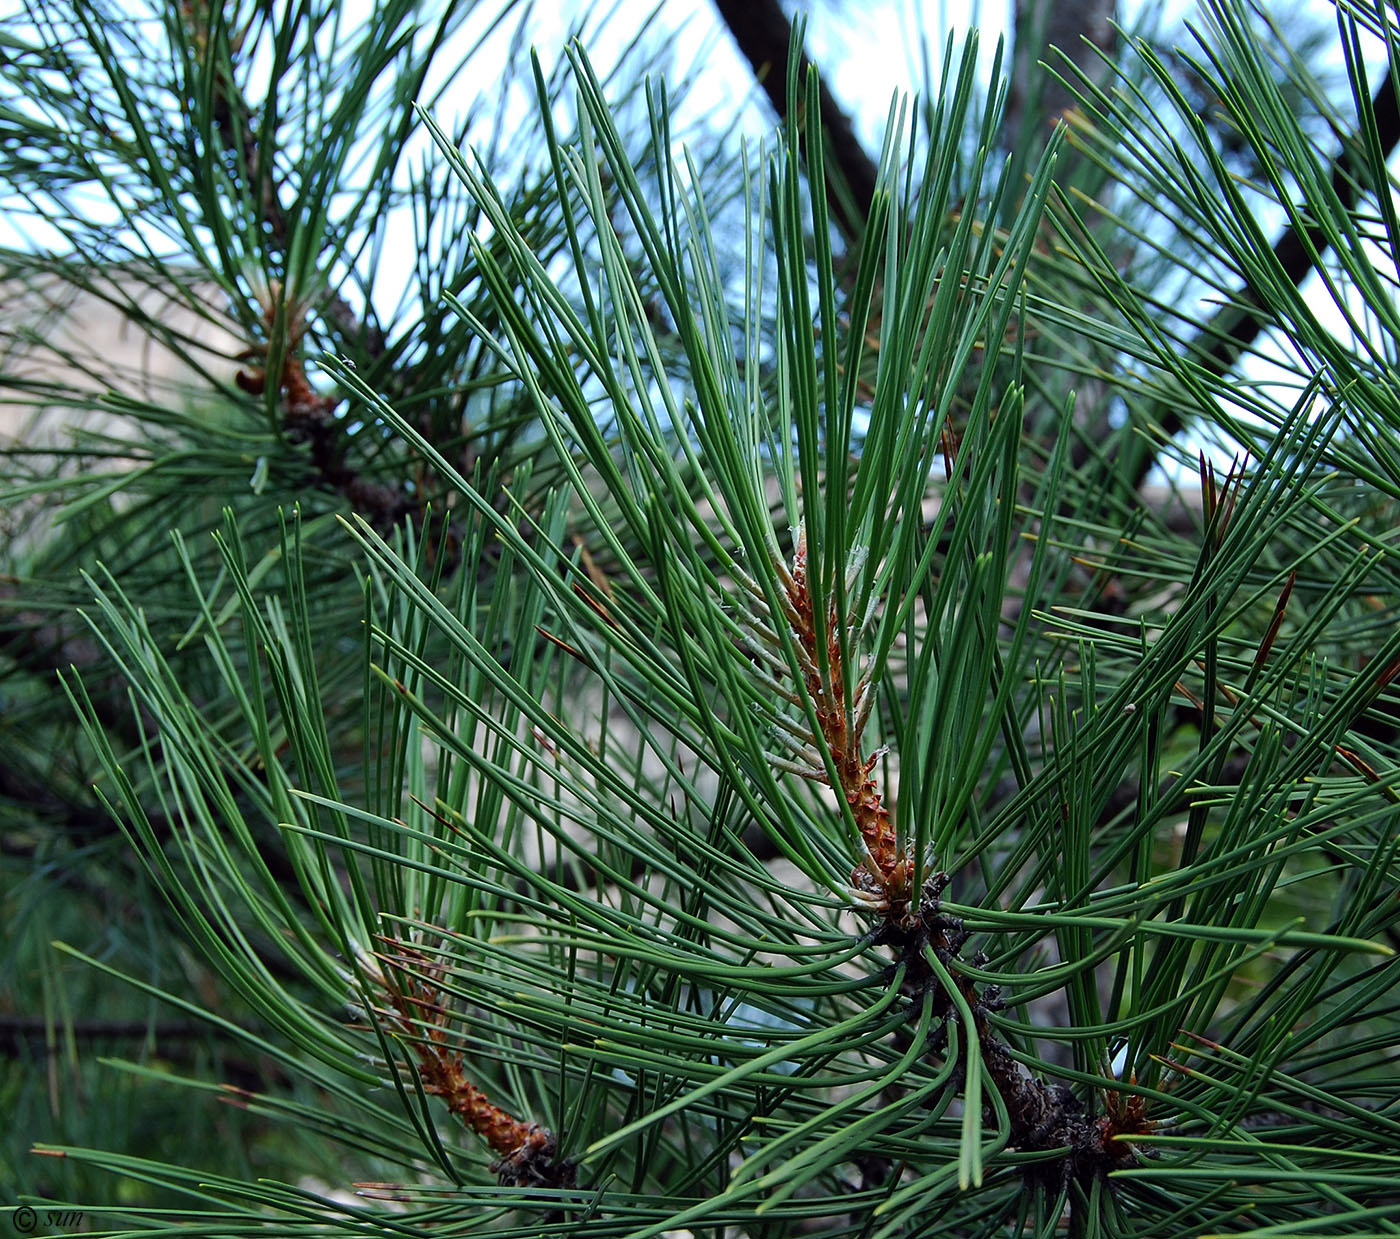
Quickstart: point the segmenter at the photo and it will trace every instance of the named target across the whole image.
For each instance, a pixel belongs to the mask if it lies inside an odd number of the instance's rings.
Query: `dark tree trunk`
[[[1008,147],[1026,124],[1038,126],[1047,136],[1064,112],[1074,105],[1075,95],[1060,77],[1073,81],[1075,74],[1070,66],[1094,80],[1102,79],[1105,67],[1103,56],[1112,56],[1116,49],[1115,0],[1015,0],[1011,86],[1006,113]]]
[[[848,115],[841,109],[823,81],[820,87],[821,118],[827,141],[825,154],[827,199],[834,220],[849,240],[860,236],[872,202],[879,169],[859,142]],[[776,0],[714,0],[718,14],[748,62],[779,117],[787,117],[787,91],[792,25]],[[799,72],[804,78],[809,63],[805,53],[800,53]]]

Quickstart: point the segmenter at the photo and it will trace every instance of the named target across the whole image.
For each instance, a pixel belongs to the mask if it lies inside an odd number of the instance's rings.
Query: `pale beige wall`
[[[115,280],[80,289],[47,275],[31,281],[12,279],[0,284],[0,439],[40,447],[62,441],[77,427],[120,435],[124,416],[95,406],[106,389],[166,407],[181,407],[212,382],[228,383],[238,367],[237,354],[245,348],[223,314],[220,294],[213,288],[197,289],[180,299],[166,291]]]

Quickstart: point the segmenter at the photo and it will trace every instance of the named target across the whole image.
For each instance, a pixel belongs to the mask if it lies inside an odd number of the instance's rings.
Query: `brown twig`
[[[899,848],[894,826],[872,773],[880,754],[865,754],[860,741],[868,715],[869,684],[862,678],[853,690],[843,663],[841,634],[855,638],[860,626],[856,618],[837,615],[834,598],[828,594],[825,621],[820,627],[825,636],[825,659],[821,657],[819,628],[810,587],[805,534],[799,536],[786,586],[787,617],[796,638],[807,693],[813,703],[821,733],[820,740],[829,753],[837,774],[837,790],[850,807],[866,853],[852,875],[853,888],[874,909],[901,922],[908,913],[912,866],[908,854]],[[825,764],[812,762],[806,776],[818,782],[830,783]]]
[[[468,1078],[463,1056],[449,1041],[447,1027],[453,1015],[436,980],[443,966],[421,949],[405,941],[384,939],[389,951],[361,961],[368,980],[377,983],[385,1004],[374,1007],[383,1027],[410,1047],[417,1060],[418,1072],[425,1092],[443,1099],[451,1114],[468,1129],[483,1138],[497,1158],[492,1167],[503,1186],[570,1187],[575,1183],[575,1166],[568,1158],[560,1158],[554,1133],[536,1123],[517,1118],[491,1101],[488,1095]]]
[[[218,1035],[218,1030],[209,1024],[196,1020],[163,1021],[94,1019],[69,1021],[59,1020],[51,1021],[42,1017],[0,1014],[0,1052],[13,1056],[24,1046],[33,1050],[42,1048],[46,1054],[57,1052],[48,1042],[51,1034],[62,1040],[72,1038],[81,1041],[127,1041],[150,1042],[163,1048],[173,1042],[203,1041]]]

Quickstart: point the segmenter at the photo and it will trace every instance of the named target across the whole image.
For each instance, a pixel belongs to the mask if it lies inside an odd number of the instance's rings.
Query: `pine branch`
[[[992,1026],[990,1016],[1004,1005],[996,985],[982,990],[960,971],[960,952],[968,937],[961,921],[940,911],[940,899],[951,878],[940,872],[927,881],[911,917],[907,911],[901,921],[887,915],[871,941],[892,947],[896,964],[905,965],[904,992],[916,1000],[928,989],[934,992],[934,1016],[946,1026],[931,1047],[940,1050],[947,1042],[946,1025],[958,1018],[957,1005],[944,980],[930,964],[929,955],[934,956],[971,1014],[981,1066],[999,1095],[1009,1121],[1008,1146],[1024,1153],[1064,1151],[1053,1157],[1029,1163],[1025,1173],[1028,1182],[1056,1191],[1075,1181],[1086,1189],[1095,1178],[1136,1163],[1139,1156],[1130,1138],[1150,1132],[1156,1124],[1148,1117],[1144,1098],[1108,1090],[1103,1093],[1104,1115],[1087,1112],[1071,1088],[1047,1082],[1027,1072]],[[964,1081],[972,1059],[967,1035],[957,1038],[959,1072]],[[987,1103],[984,1118],[994,1120],[996,1110]]]
[[[282,203],[282,189],[275,171],[275,152],[259,150],[255,113],[226,71],[215,74],[212,102],[214,126],[226,151],[236,157],[259,208],[260,220],[277,248],[286,254],[292,239],[292,230]],[[326,288],[322,311],[344,341],[360,343],[368,360],[377,360],[385,351],[386,343],[382,330],[358,316],[340,291]],[[182,5],[197,56],[208,56],[211,31],[210,0],[185,0]]]
[[[369,481],[348,465],[345,426],[334,414],[342,399],[339,395],[318,393],[307,378],[304,342],[310,305],[290,300],[284,289],[269,287],[262,310],[268,334],[266,345],[251,350],[248,356],[281,357],[275,384],[283,400],[283,427],[292,442],[309,444],[314,471],[321,485],[342,494],[355,510],[369,515],[376,528],[387,530],[422,504],[402,488]],[[235,83],[227,65],[220,65],[213,78],[212,124],[226,152],[234,156],[258,209],[257,225],[285,258],[295,241],[292,225],[282,204],[282,187],[276,174],[276,153],[259,146],[257,115]],[[324,289],[319,309],[343,342],[356,344],[370,363],[384,355],[386,343],[381,329],[356,315],[340,290]],[[213,28],[209,0],[186,0],[184,11],[197,61],[211,56]],[[265,365],[237,373],[236,384],[251,395],[261,395],[273,380]],[[284,339],[273,338],[281,322]]]
[[[1247,286],[1206,323],[1186,351],[1212,378],[1223,378],[1272,320],[1266,296]],[[1272,247],[1273,256],[1283,273],[1296,289],[1330,249],[1328,230],[1317,224],[1301,231],[1292,224],[1282,232]],[[1387,159],[1400,140],[1400,106],[1390,70],[1369,104],[1374,114],[1381,155]],[[1350,211],[1356,204],[1363,183],[1359,175],[1363,169],[1350,144],[1333,159],[1330,182],[1343,210]],[[1174,436],[1188,425],[1180,405],[1159,406],[1158,426],[1166,437]],[[1140,486],[1161,458],[1157,452],[1143,449],[1129,475],[1135,488]]]

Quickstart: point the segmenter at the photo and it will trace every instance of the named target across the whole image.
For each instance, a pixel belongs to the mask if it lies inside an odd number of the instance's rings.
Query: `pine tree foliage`
[[[1218,0],[1189,60],[1192,87],[1145,42],[1108,86],[1080,82],[1081,105],[1038,160],[999,157],[1002,86],[979,89],[977,42],[954,48],[926,111],[892,108],[872,212],[848,254],[827,218],[817,79],[793,71],[782,138],[717,186],[675,138],[665,90],[651,89],[642,144],[625,134],[583,52],[570,52],[566,92],[534,65],[547,160],[529,210],[425,108],[439,190],[471,220],[425,285],[443,303],[390,360],[337,329],[335,260],[304,279],[265,202],[223,190],[276,260],[274,309],[242,324],[266,336],[223,406],[281,451],[250,494],[194,521],[146,515],[145,567],[75,535],[103,499],[109,537],[205,461],[175,445],[136,478],[49,483],[64,520],[39,538],[80,581],[91,664],[58,677],[82,738],[74,762],[144,868],[173,938],[217,978],[218,1003],[68,943],[57,951],[194,1021],[269,1071],[242,1085],[151,1058],[123,1068],[168,1090],[210,1091],[335,1155],[313,1184],[282,1167],[247,1172],[84,1141],[40,1152],[136,1187],[82,1202],[110,1233],[657,1235],[1377,1235],[1400,1228],[1396,1099],[1396,581],[1395,213],[1365,50],[1400,51],[1389,10],[1338,11],[1352,100],[1341,108],[1295,58],[1268,55],[1242,4]],[[1253,385],[1212,365],[1216,304],[1266,323],[1286,381]],[[195,7],[175,22],[209,101],[221,91],[211,48],[235,48]],[[485,452],[429,410],[490,381]],[[341,444],[315,504],[272,485],[283,463],[318,469],[318,437]],[[1322,294],[1300,294],[1272,239],[1281,219],[1308,241]],[[239,186],[273,142],[263,133],[188,171]],[[1250,183],[1193,109],[1202,82],[1250,152]],[[1173,418],[1237,452],[1223,471],[1163,440]],[[1171,500],[1146,504],[1135,483],[1144,446],[1173,463]],[[1100,441],[1074,404],[1078,389],[1099,393],[1116,429]],[[1327,119],[1345,154],[1320,147],[1299,98]],[[426,388],[427,332],[452,343]],[[746,210],[736,239],[715,195]]]

